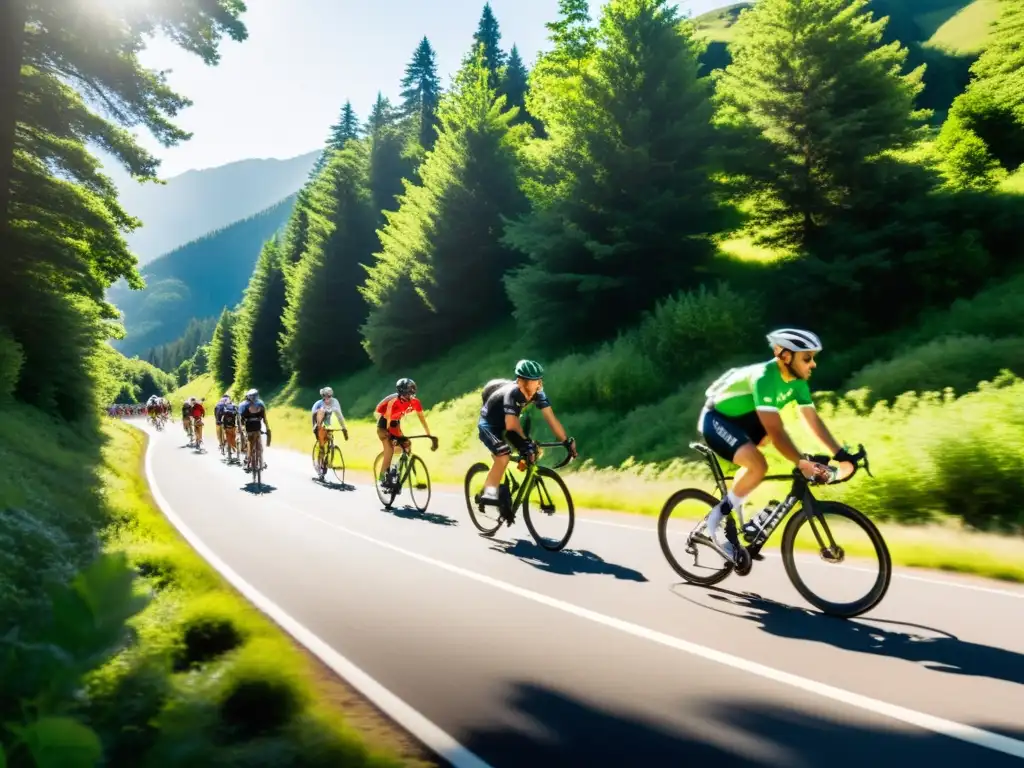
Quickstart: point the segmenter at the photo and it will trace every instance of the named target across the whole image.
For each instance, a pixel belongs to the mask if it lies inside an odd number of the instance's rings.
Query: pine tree
[[[1008,173],[1015,171],[1024,161],[1024,0],[998,0],[999,12],[990,42],[971,68],[972,79],[965,91],[954,100],[942,130],[938,144],[947,174],[955,187],[991,188]]]
[[[310,190],[317,179],[314,178],[298,192],[296,202],[284,231],[283,238],[281,242],[281,253],[282,263],[286,271],[299,261],[308,244]],[[330,160],[331,154],[324,153],[325,160]]]
[[[436,56],[427,37],[423,37],[405,70],[405,74],[401,82],[402,116],[414,121],[417,138],[420,145],[424,150],[432,149],[436,136],[435,127],[437,123],[436,114],[437,106],[440,95],[440,82],[437,72]]]
[[[379,97],[367,129],[367,139],[369,151],[369,186],[375,218],[375,227],[384,225],[383,211],[398,209],[397,197],[403,190],[403,179],[414,177],[416,154],[408,151],[412,138],[411,130],[415,127],[401,121],[399,113],[390,108],[390,102]]]
[[[338,122],[331,126],[330,133],[327,143],[327,151],[340,151],[350,139],[355,139],[359,138],[360,131],[358,118],[349,100],[347,100],[342,109]]]
[[[222,313],[215,329],[210,345],[210,369],[216,382],[224,389],[230,389],[235,380],[235,348],[234,327],[236,318],[234,312],[225,308]]]
[[[500,283],[503,273],[516,262],[516,255],[499,242],[503,214],[516,215],[525,205],[516,177],[516,152],[527,130],[525,126],[510,127],[516,110],[504,110],[504,101],[489,85],[489,72],[482,45],[457,74],[452,91],[444,96],[439,107],[440,137],[420,168],[421,184],[408,183],[397,211],[386,213],[387,225],[379,232],[381,245],[362,291],[372,308],[363,330],[367,349],[375,363],[386,368],[423,359],[499,319],[509,308]]]
[[[280,239],[276,236],[264,244],[243,297],[235,324],[235,384],[243,390],[253,386],[276,385],[286,378],[281,362],[279,343],[283,327],[282,318],[285,307],[285,278]]]
[[[359,326],[366,317],[367,308],[357,289],[363,273],[362,261],[368,260],[376,243],[374,228],[375,217],[369,187],[369,165],[368,148],[365,142],[350,142],[332,160],[311,191],[309,245],[288,282],[282,351],[290,369],[296,371],[301,382],[314,383],[330,376],[354,371],[366,364],[366,358],[360,343]]]
[[[499,92],[506,97],[506,103],[508,107],[515,107],[519,109],[515,122],[519,123],[528,122],[539,135],[542,130],[542,124],[529,113],[526,104],[526,99],[529,88],[529,74],[519,54],[517,47],[513,45],[509,55],[508,62],[503,71]]]
[[[591,23],[588,0],[559,0],[559,20],[544,24],[549,31],[549,39],[553,44],[553,50],[542,56],[549,64],[557,64],[566,69],[581,71],[583,64],[594,54],[596,41],[596,31]]]
[[[486,2],[484,6],[477,30],[473,35],[474,45],[469,57],[470,62],[478,46],[483,46],[484,56],[489,73],[488,86],[496,90],[500,87],[502,71],[505,65],[506,57],[500,46],[501,35],[498,22],[492,11],[490,4]]]
[[[551,181],[530,188],[532,212],[507,228],[506,241],[529,256],[529,262],[505,280],[521,326],[530,332],[558,326],[559,334],[537,334],[556,343],[584,342],[607,337],[651,307],[661,297],[695,284],[708,268],[715,250],[708,236],[717,231],[722,221],[710,176],[713,133],[709,80],[698,77],[700,48],[691,23],[681,23],[669,0],[612,0],[604,8],[600,24],[598,46],[591,65],[583,77],[566,81],[581,90],[571,100],[586,107],[587,120],[572,121],[565,117],[552,127],[574,151],[552,157]],[[565,82],[555,78],[536,85],[564,90]]]
[[[734,61],[717,73],[718,120],[725,136],[735,138],[729,164],[737,191],[748,197],[760,242],[800,250],[813,247],[821,227],[844,210],[856,205],[858,192],[872,186],[870,165],[882,153],[909,145],[921,135],[915,128],[927,115],[914,109],[914,99],[922,88],[923,67],[901,75],[907,51],[897,43],[879,45],[886,20],[874,20],[863,11],[867,0],[762,0],[739,17],[730,47]]]

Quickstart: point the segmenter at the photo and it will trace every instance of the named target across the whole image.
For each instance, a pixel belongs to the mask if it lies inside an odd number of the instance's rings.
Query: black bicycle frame
[[[399,470],[397,474],[397,481],[395,486],[396,494],[400,492],[411,471],[411,460],[409,457],[409,452],[403,447],[399,460]],[[400,438],[391,435],[391,442],[395,446],[400,448],[402,441],[426,438],[431,440],[433,446],[432,450],[436,450],[437,442],[437,438],[430,435],[416,435],[412,436],[404,436]]]

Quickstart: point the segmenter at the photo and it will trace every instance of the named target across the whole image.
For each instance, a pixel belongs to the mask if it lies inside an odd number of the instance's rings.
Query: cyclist
[[[556,417],[550,402],[543,391],[543,368],[538,362],[523,359],[515,365],[515,380],[499,379],[488,382],[483,389],[483,402],[478,422],[478,437],[493,456],[493,464],[486,478],[482,498],[494,501],[499,500],[503,515],[507,515],[512,506],[506,485],[501,484],[512,453],[509,442],[517,449],[527,462],[532,463],[537,460],[537,447],[525,436],[520,419],[523,409],[534,404],[542,413],[548,426],[558,439],[567,445],[573,458],[577,456],[575,443],[569,440],[563,427]]]
[[[830,468],[803,458],[785,429],[779,411],[790,402],[796,402],[803,423],[840,464],[840,476],[844,478],[855,470],[850,454],[833,437],[816,412],[807,381],[816,366],[815,355],[823,349],[820,339],[810,331],[788,328],[771,331],[766,338],[774,353],[773,360],[728,370],[706,389],[706,403],[699,416],[698,429],[708,446],[720,457],[739,466],[728,495],[712,509],[707,521],[707,532],[732,558],[736,555],[731,543],[720,540],[718,528],[722,516],[736,510],[742,524],[742,507],[747,497],[756,489],[767,473],[767,462],[759,447],[772,443],[783,457],[789,460],[808,478],[827,479],[831,477]]]
[[[430,432],[420,401],[416,396],[418,385],[410,378],[401,378],[396,383],[396,392],[384,398],[374,410],[378,414],[377,433],[383,447],[383,455],[381,471],[378,481],[383,488],[388,488],[395,478],[390,466],[394,451],[392,438],[397,439],[402,450],[408,451],[412,442],[404,438],[400,424],[401,417],[411,411],[415,411],[428,437]]]
[[[226,394],[215,410],[220,409],[216,416],[219,435],[222,439],[222,452],[226,449],[228,461],[232,461],[232,455],[237,445],[237,437],[236,428],[238,416],[238,407]]]
[[[241,405],[238,416],[246,435],[247,450],[246,471],[250,471],[254,442],[260,439],[261,423],[266,425],[267,445],[271,444],[271,432],[267,418],[267,407],[259,397],[258,389],[253,388],[246,392],[245,399]],[[264,461],[261,469],[266,469],[268,464]]]
[[[311,411],[313,432],[322,448],[326,446],[328,432],[326,428],[331,422],[332,415],[336,413],[345,441],[349,437],[346,423],[339,402],[334,397],[333,388],[325,387],[320,390],[321,399],[314,403]]]
[[[229,394],[225,393],[215,406],[214,415],[218,442],[220,453],[224,455],[225,449],[225,432],[221,416],[225,405],[231,403],[231,399]]]
[[[198,449],[202,442],[202,435],[203,419],[205,416],[205,406],[203,405],[205,398],[198,399],[194,398],[190,398],[192,402],[190,414],[192,418],[195,433],[196,445]]]
[[[190,431],[191,427],[191,417],[192,405],[195,399],[196,398],[190,397],[184,400],[181,411],[183,429],[190,440],[190,444],[191,446],[192,435]]]
[[[152,424],[155,425],[157,420],[158,412],[157,395],[151,395],[148,399],[145,407],[147,416]]]

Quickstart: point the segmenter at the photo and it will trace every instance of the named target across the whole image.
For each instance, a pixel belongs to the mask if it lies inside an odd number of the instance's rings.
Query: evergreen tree
[[[717,72],[716,92],[720,106],[718,117],[724,136],[736,138],[727,156],[738,194],[747,195],[760,242],[797,249],[814,248],[818,231],[834,216],[856,204],[858,194],[874,185],[870,164],[883,153],[911,144],[920,135],[916,127],[927,115],[914,109],[914,98],[921,91],[923,67],[901,75],[907,51],[897,43],[879,45],[886,20],[875,20],[863,10],[867,0],[820,0],[811,4],[800,0],[762,0],[739,17],[730,47],[734,61],[726,68]]]
[[[500,87],[502,71],[505,65],[506,57],[500,46],[501,35],[498,22],[492,11],[490,4],[486,2],[484,6],[477,30],[473,35],[474,45],[469,55],[468,62],[473,60],[476,49],[483,45],[485,62],[489,72],[488,86],[496,90]]]
[[[330,133],[327,143],[327,151],[340,151],[350,139],[358,139],[360,132],[358,118],[350,101],[346,100],[337,123],[331,126]]]
[[[264,244],[243,297],[234,326],[235,336],[235,383],[243,390],[253,386],[276,385],[286,378],[281,362],[279,345],[283,327],[282,318],[285,307],[285,279],[280,239],[276,236]]]
[[[940,136],[939,147],[947,174],[954,186],[989,188],[1024,163],[1024,0],[999,0],[999,12],[990,42],[971,68],[972,79],[965,91],[954,100]]]
[[[437,73],[436,54],[425,36],[420,42],[410,62],[406,67],[404,76],[401,82],[402,115],[414,122],[417,139],[421,147],[425,150],[432,149],[436,137],[435,127],[437,123],[436,114],[437,106],[440,95],[440,81]]]
[[[379,91],[375,102],[371,110],[363,130],[364,133],[369,136],[377,135],[384,128],[394,124],[398,116],[390,100]]]
[[[508,227],[505,241],[529,256],[529,262],[505,280],[522,328],[535,332],[558,325],[559,334],[537,334],[556,343],[585,342],[610,336],[664,296],[699,281],[713,258],[714,248],[708,236],[718,230],[722,221],[710,178],[713,110],[708,79],[698,77],[700,48],[691,23],[681,23],[669,0],[612,0],[604,7],[593,64],[582,78],[571,80],[581,90],[571,100],[586,107],[587,118],[554,126],[575,151],[554,157],[551,182],[531,187],[532,212]],[[565,83],[557,78],[537,84],[561,89]]]
[[[489,85],[489,71],[482,46],[468,59],[454,80],[453,90],[444,96],[439,107],[439,138],[420,169],[422,184],[408,183],[397,211],[386,213],[387,224],[379,233],[382,247],[361,290],[373,308],[363,329],[367,351],[379,366],[415,363],[499,319],[509,308],[500,283],[503,273],[516,262],[516,255],[499,242],[503,214],[516,215],[526,205],[516,179],[516,153],[524,138],[525,126],[510,127],[516,110],[504,110],[505,101]]]
[[[366,318],[367,308],[357,289],[364,270],[361,261],[368,260],[376,242],[374,230],[375,215],[369,189],[369,159],[366,142],[351,142],[336,154],[311,191],[309,245],[288,282],[282,353],[290,369],[296,371],[301,382],[314,383],[340,373],[350,372],[363,366],[367,360],[360,344],[359,325]]]
[[[543,130],[540,121],[533,117],[529,112],[526,105],[526,99],[529,88],[528,80],[529,74],[519,54],[517,47],[513,45],[509,55],[508,62],[503,71],[501,80],[500,93],[506,97],[507,107],[515,107],[519,110],[515,123],[529,122],[538,134]]]
[[[281,244],[281,251],[282,263],[286,271],[299,261],[308,244],[310,191],[316,179],[314,178],[298,193],[295,205],[284,232]],[[324,153],[325,160],[330,160],[330,153]]]
[[[559,0],[559,20],[544,24],[549,32],[549,39],[553,44],[553,50],[543,55],[543,59],[550,64],[559,64],[563,69],[581,71],[584,63],[594,54],[596,43],[596,31],[591,23],[588,0]]]
[[[210,369],[216,382],[224,389],[230,388],[235,380],[235,340],[234,335],[235,313],[225,307],[216,326],[209,348]]]

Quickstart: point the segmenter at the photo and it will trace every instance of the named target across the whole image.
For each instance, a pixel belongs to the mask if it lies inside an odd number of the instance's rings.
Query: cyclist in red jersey
[[[202,430],[203,424],[202,420],[205,415],[205,408],[203,404],[205,397],[198,400],[193,400],[191,407],[191,416],[193,421],[197,444],[202,442]]]
[[[383,457],[380,475],[377,482],[386,487],[390,481],[389,472],[394,450],[392,439],[397,439],[402,450],[409,451],[410,441],[404,438],[400,424],[401,417],[411,411],[417,414],[426,434],[430,435],[430,431],[424,415],[421,403],[416,397],[417,387],[414,381],[408,378],[401,378],[396,384],[396,393],[385,397],[375,409],[378,416],[377,433],[383,447]]]

